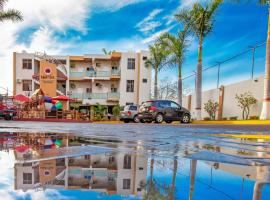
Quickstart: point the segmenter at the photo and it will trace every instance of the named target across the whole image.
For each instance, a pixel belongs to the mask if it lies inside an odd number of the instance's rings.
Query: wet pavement
[[[268,200],[270,196],[270,140],[246,140],[227,137],[223,134],[270,134],[270,126],[233,126],[181,125],[177,126],[133,124],[123,125],[83,124],[14,122],[0,121],[0,199],[143,199],[160,200],[185,199],[196,200],[213,199]]]

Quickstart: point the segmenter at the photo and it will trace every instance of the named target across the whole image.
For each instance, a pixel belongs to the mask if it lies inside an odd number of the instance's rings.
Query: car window
[[[153,102],[151,101],[147,101],[149,102],[144,102],[142,106],[145,107],[149,107],[153,105]]]
[[[165,108],[170,107],[170,102],[168,101],[159,101],[158,105],[159,105],[160,108]]]
[[[134,111],[138,110],[137,109],[137,106],[130,106],[129,110]]]
[[[180,107],[177,103],[173,102],[171,102],[171,107],[174,108],[180,108]]]

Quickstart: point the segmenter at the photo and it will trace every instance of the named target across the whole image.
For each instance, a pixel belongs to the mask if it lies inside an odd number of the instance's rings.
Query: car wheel
[[[168,123],[172,123],[172,121],[170,120],[168,120],[164,122]]]
[[[163,115],[160,113],[157,114],[155,119],[156,123],[162,123],[163,121]]]
[[[129,123],[129,120],[125,119],[124,122],[125,123]]]
[[[181,121],[182,123],[186,123],[185,124],[190,122],[190,115],[188,114],[184,114]]]
[[[145,120],[143,119],[140,120],[141,123],[145,123]]]
[[[140,118],[139,120],[138,115],[135,115],[133,120],[135,123],[139,123],[140,122]]]

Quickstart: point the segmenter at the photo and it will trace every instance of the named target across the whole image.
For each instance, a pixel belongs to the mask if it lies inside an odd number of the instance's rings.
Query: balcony
[[[108,101],[119,101],[120,97],[120,93],[76,93],[72,92],[71,97],[71,98],[76,99],[104,99]]]
[[[111,71],[92,71],[76,72],[70,72],[70,78],[76,79],[80,79],[95,78],[109,78],[107,79],[114,78],[120,78],[120,74],[121,74],[120,70],[113,70]]]

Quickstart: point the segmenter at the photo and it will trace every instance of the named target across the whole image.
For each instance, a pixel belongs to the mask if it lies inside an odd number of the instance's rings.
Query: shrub
[[[236,116],[232,116],[234,117],[230,117],[229,120],[237,120],[239,118]]]
[[[255,104],[257,103],[257,99],[249,92],[244,93],[239,95],[236,94],[236,97],[235,97],[238,103],[238,105],[242,110],[242,118],[247,120],[249,116],[250,110],[250,106]]]
[[[117,105],[113,107],[112,111],[115,118],[118,118],[120,114],[120,107],[121,106]]]
[[[208,102],[204,104],[204,109],[208,114],[210,118],[210,119],[215,120],[216,116],[216,114],[218,107],[219,106],[217,102],[215,102],[212,100],[208,100]]]

